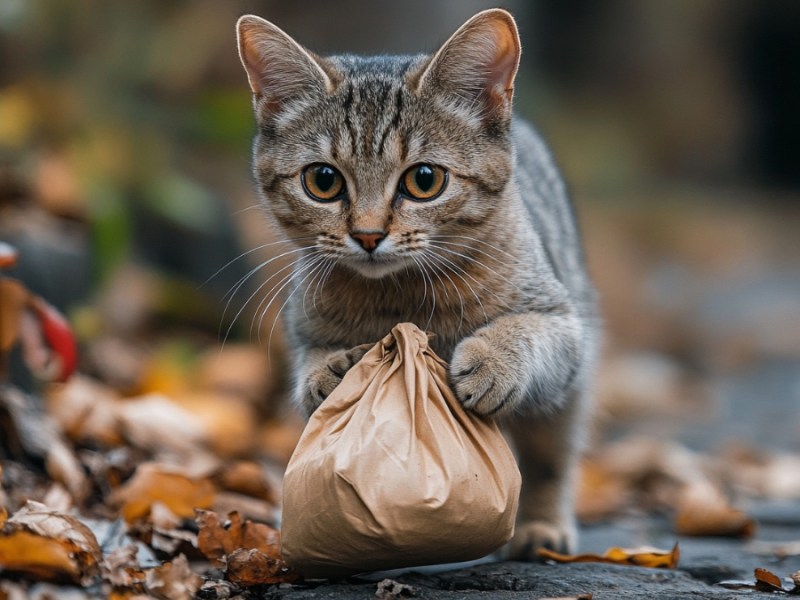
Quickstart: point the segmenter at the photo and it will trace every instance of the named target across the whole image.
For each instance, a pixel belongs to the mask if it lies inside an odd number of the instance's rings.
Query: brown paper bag
[[[427,335],[410,323],[399,324],[355,365],[310,419],[286,470],[283,495],[282,552],[288,563],[309,577],[334,577],[366,571],[469,560],[485,556],[503,545],[513,534],[521,479],[514,457],[496,424],[464,411],[447,385],[446,364],[428,348]]]

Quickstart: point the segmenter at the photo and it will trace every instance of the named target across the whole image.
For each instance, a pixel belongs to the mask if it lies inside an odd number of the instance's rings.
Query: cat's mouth
[[[367,278],[374,279],[378,279],[408,267],[410,260],[400,257],[396,257],[383,255],[370,254],[363,256],[353,257],[343,261],[348,267]]]

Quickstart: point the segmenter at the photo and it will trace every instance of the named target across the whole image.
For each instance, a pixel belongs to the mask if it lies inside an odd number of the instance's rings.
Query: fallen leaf
[[[119,446],[123,440],[118,414],[119,396],[110,388],[86,376],[78,374],[64,384],[52,384],[46,389],[47,410],[61,427],[70,439],[84,443],[91,443],[106,447]]]
[[[199,527],[198,540],[198,547],[213,565],[226,570],[226,576],[230,581],[243,585],[288,582],[295,581],[299,576],[288,567],[281,557],[280,550],[280,532],[262,523],[243,521],[237,512],[229,513],[227,522],[222,523],[215,512],[197,510],[196,519]]]
[[[192,571],[185,556],[181,554],[172,561],[145,572],[145,590],[160,600],[192,600],[203,582],[202,577]]]
[[[756,524],[754,520],[744,513],[731,507],[718,488],[704,482],[691,484],[685,487],[678,500],[678,512],[675,519],[676,532],[681,535],[694,536],[724,536],[746,538],[752,537],[756,530]]]
[[[762,568],[755,568],[755,578],[756,582],[755,586],[757,590],[769,592],[776,591],[784,591],[781,579],[769,570]]]
[[[145,574],[141,569],[137,559],[138,548],[134,545],[130,545],[117,548],[105,556],[100,566],[103,578],[114,586],[125,588],[143,584],[145,580]]]
[[[784,589],[782,579],[767,569],[761,568],[756,568],[754,573],[755,577],[755,581],[723,581],[718,584],[729,589],[742,590],[754,590],[767,593],[781,593],[793,595],[800,595],[800,571],[793,573],[790,577],[795,586],[792,589]]]
[[[299,576],[290,569],[283,560],[268,555],[256,548],[238,548],[226,557],[226,576],[228,580],[239,585],[248,586],[291,582],[297,580]]]
[[[0,567],[4,570],[32,575],[38,578],[54,581],[70,581],[78,583],[88,580],[99,572],[98,564],[102,556],[98,543],[90,529],[74,517],[54,511],[39,503],[30,501],[7,520],[0,531]]]
[[[122,516],[127,522],[131,523],[148,516],[154,503],[161,502],[180,518],[189,518],[194,516],[194,510],[208,508],[213,504],[216,489],[212,482],[206,478],[192,478],[156,463],[147,463],[140,466],[129,481],[113,492],[109,500],[112,505],[119,506]]]
[[[215,478],[222,489],[240,493],[260,499],[272,504],[277,504],[276,495],[272,484],[261,465],[253,461],[238,461],[221,469]]]
[[[537,556],[544,559],[562,563],[585,562],[594,562],[657,568],[676,568],[679,560],[679,550],[677,542],[671,551],[667,551],[646,547],[631,549],[616,547],[609,548],[603,555],[592,554],[566,555],[543,548],[537,551]]]

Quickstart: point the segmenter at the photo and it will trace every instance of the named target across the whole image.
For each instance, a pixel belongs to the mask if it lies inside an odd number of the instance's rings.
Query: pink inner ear
[[[462,26],[441,48],[420,78],[420,86],[430,85],[444,92],[452,91],[465,100],[472,98],[480,101],[484,108],[506,110],[510,109],[511,94],[520,56],[519,38],[513,18],[504,10],[492,9],[478,14]]]

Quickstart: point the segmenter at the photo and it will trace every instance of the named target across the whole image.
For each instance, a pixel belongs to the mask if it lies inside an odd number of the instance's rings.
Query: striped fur
[[[312,412],[365,350],[399,322],[408,320],[431,332],[433,349],[450,363],[452,388],[467,408],[505,421],[518,453],[524,480],[518,531],[508,551],[515,556],[529,559],[541,545],[570,550],[576,541],[571,492],[587,408],[588,391],[599,337],[593,290],[585,270],[577,226],[565,187],[548,149],[532,127],[512,117],[511,98],[520,45],[512,17],[503,10],[489,10],[472,17],[435,55],[402,57],[314,56],[269,22],[248,15],[239,22],[239,48],[253,91],[258,129],[254,145],[254,172],[264,210],[284,237],[299,248],[292,278],[282,291],[289,293],[285,314],[290,346],[294,353],[295,398],[302,411]],[[402,172],[419,162],[446,167],[449,177],[445,191],[432,202],[416,202],[397,195]],[[344,174],[348,193],[343,200],[319,203],[305,195],[300,179],[304,166],[328,162]],[[359,230],[387,232],[374,253],[367,253],[349,234]]]

